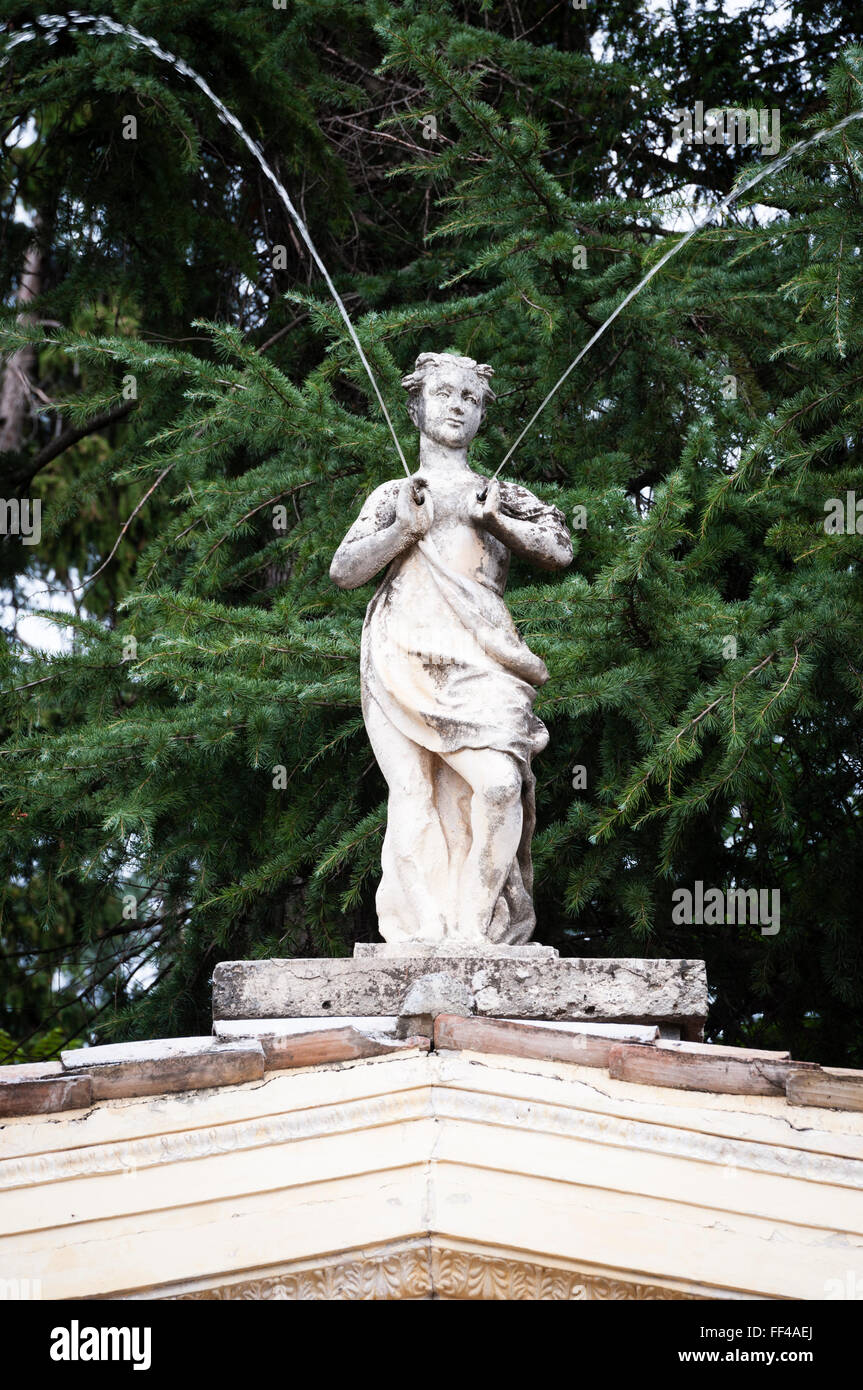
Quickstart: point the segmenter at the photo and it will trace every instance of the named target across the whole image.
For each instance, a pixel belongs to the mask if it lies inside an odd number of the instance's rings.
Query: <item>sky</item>
[[[23,575],[19,577],[19,608],[17,624],[9,590],[0,592],[0,623],[5,630],[10,631],[14,623],[16,636],[29,647],[49,652],[69,651],[71,645],[70,630],[34,614],[22,612],[22,604],[33,609],[46,609],[56,612],[74,613],[75,607],[70,592],[59,585],[55,577]],[[73,572],[72,583],[80,583],[80,577]],[[50,592],[46,592],[46,586],[50,586]]]

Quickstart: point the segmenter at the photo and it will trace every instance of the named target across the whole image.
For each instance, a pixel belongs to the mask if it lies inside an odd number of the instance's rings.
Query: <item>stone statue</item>
[[[422,353],[402,383],[409,393],[408,412],[420,431],[420,467],[412,477],[385,482],[370,495],[332,560],[330,575],[339,588],[363,586],[386,565],[386,573],[367,608],[361,644],[362,709],[369,738],[390,792],[377,905],[380,934],[389,943],[518,945],[527,942],[533,931],[531,840],[536,822],[531,758],[548,744],[548,731],[532,710],[537,688],[549,678],[547,668],[520,637],[503,599],[511,551],[550,571],[569,565],[573,554],[563,514],[516,484],[492,481],[470,470],[467,453],[491,399],[492,367],[453,354]]]

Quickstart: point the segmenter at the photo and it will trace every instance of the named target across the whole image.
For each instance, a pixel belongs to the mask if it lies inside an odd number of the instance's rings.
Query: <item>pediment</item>
[[[3,1128],[0,1167],[0,1256],[49,1299],[342,1300],[546,1300],[824,1298],[863,1254],[863,1116],[790,1104],[783,1097],[676,1090],[616,1078],[595,1065],[448,1050],[429,1053],[406,1045],[403,1051],[266,1073],[254,1080],[178,1093],[105,1099],[80,1109],[8,1119]]]

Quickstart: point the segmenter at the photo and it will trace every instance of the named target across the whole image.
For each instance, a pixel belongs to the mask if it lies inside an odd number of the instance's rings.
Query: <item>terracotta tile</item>
[[[510,1022],[488,1018],[441,1015],[435,1021],[434,1041],[437,1050],[467,1050],[597,1067],[607,1066],[610,1049],[621,1045],[619,1039],[555,1029],[547,1026],[535,1027],[529,1022]]]
[[[808,1073],[803,1072],[789,1076],[786,1091],[789,1104],[796,1106],[807,1106],[852,1111],[863,1111],[863,1073],[830,1069]]]
[[[88,1107],[92,1100],[92,1089],[89,1077],[81,1075],[52,1075],[40,1079],[0,1079],[0,1118],[40,1114]]]
[[[319,1029],[303,1034],[261,1036],[260,1041],[264,1050],[267,1070],[274,1070],[313,1066],[362,1058],[380,1056],[415,1048],[429,1051],[430,1041],[424,1037],[410,1037],[406,1039],[375,1037],[352,1027],[341,1027],[328,1030]]]
[[[609,1058],[609,1073],[613,1078],[636,1084],[727,1094],[784,1095],[787,1077],[798,1070],[819,1070],[815,1064],[794,1062],[748,1055],[744,1050],[722,1049],[703,1051],[681,1051],[667,1045],[643,1046],[634,1044],[613,1046]]]

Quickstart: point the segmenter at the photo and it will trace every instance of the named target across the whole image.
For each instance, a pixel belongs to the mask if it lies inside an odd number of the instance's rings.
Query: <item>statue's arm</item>
[[[359,515],[335,553],[330,568],[330,577],[340,589],[353,589],[365,584],[420,537],[427,528],[427,518],[431,510],[431,499],[426,495],[423,502],[418,504],[409,479],[387,483],[376,489],[365,502]]]
[[[555,505],[543,503],[521,485],[491,483],[484,501],[480,503],[483,511],[479,522],[516,554],[546,570],[567,568],[572,559],[572,542],[563,513]]]

